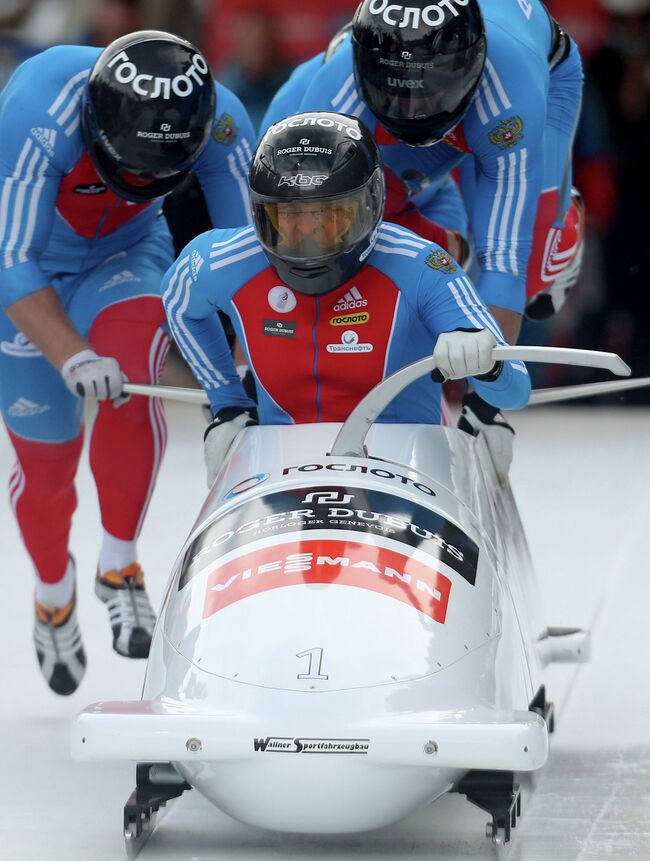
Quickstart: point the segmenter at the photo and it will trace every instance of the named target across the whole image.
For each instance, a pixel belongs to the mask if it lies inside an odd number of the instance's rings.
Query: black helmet
[[[310,295],[321,295],[337,288],[356,274],[374,246],[378,227],[383,216],[385,197],[385,182],[378,149],[368,129],[356,118],[341,114],[322,112],[308,112],[286,118],[270,128],[256,150],[249,178],[254,227],[270,261],[282,281],[297,292]]]
[[[384,127],[400,141],[416,146],[428,145],[440,140],[459,122],[469,106],[481,77],[486,58],[487,44],[484,23],[478,0],[409,0],[407,5],[392,5],[389,0],[363,0],[354,16],[352,42],[356,82],[366,104]]]
[[[208,142],[215,113],[215,87],[207,62],[199,51],[187,41],[169,33],[154,31],[139,31],[116,40],[101,53],[92,70],[84,94],[82,125],[85,141],[94,164],[104,183],[121,197],[137,202],[148,202],[170,191],[185,177]]]

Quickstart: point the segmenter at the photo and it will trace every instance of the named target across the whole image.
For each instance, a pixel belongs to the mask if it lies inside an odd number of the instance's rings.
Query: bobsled
[[[129,854],[134,856],[152,830],[157,811],[169,801],[192,787],[223,812],[247,824],[287,832],[348,834],[393,824],[448,792],[460,792],[487,812],[490,837],[507,842],[520,810],[519,775],[541,769],[547,761],[553,718],[542,671],[552,661],[577,662],[588,658],[589,634],[578,629],[552,629],[539,617],[538,588],[512,491],[499,484],[485,443],[452,427],[372,423],[385,403],[416,376],[431,370],[431,360],[424,360],[381,383],[344,423],[249,427],[240,434],[225,467],[221,470],[173,567],[154,634],[141,701],[98,703],[85,709],[73,724],[72,749],[76,759],[136,762],[136,788],[125,808],[124,828]]]

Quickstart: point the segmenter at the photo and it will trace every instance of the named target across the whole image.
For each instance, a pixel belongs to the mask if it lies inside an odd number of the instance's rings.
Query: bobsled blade
[[[171,763],[139,763],[136,768],[136,787],[129,798],[124,808],[124,835],[126,851],[129,858],[135,858],[146,844],[170,803],[191,788]]]
[[[164,812],[165,808],[161,811],[155,812],[149,815],[145,821],[136,822],[132,822],[127,825],[125,823],[124,835],[126,854],[129,859],[135,859],[149,840],[158,822],[158,816]]]

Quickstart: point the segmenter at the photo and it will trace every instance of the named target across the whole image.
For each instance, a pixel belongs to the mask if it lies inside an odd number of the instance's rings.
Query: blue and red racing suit
[[[20,65],[0,96],[0,300],[3,309],[51,284],[75,326],[100,355],[114,356],[131,382],[156,382],[169,344],[159,289],[161,277],[174,258],[160,199],[140,206],[120,198],[104,185],[85,148],[80,122],[82,95],[100,48],[66,46],[49,49]],[[68,391],[58,372],[0,311],[0,409],[19,458],[10,481],[11,498],[25,542],[42,580],[55,583],[65,572],[70,519],[75,506],[73,480],[81,448],[82,403]],[[91,464],[97,484],[104,529],[120,539],[131,540],[138,534],[164,450],[166,430],[161,402],[133,397],[118,410],[105,401],[100,407],[91,442]],[[235,95],[216,83],[217,105],[212,137],[195,166],[215,227],[232,227],[249,222],[247,177],[254,139],[249,117]]]
[[[351,42],[349,35],[327,63],[296,74],[285,87],[296,89],[295,111],[330,110],[357,116],[373,131],[386,167],[388,194],[387,218],[398,205],[399,194],[426,216],[436,194],[439,181],[460,165],[462,187],[481,273],[477,284],[484,302],[521,313],[527,297],[548,286],[576,255],[575,235],[562,236],[571,192],[571,146],[580,110],[583,76],[577,45],[557,27],[540,0],[479,0],[486,25],[488,52],[484,73],[465,118],[440,142],[428,147],[409,147],[398,142],[382,127],[364,103],[355,82]],[[377,0],[377,14],[400,17],[405,6]],[[277,110],[269,119],[273,119],[290,104],[287,92],[278,97]]]
[[[210,400],[214,413],[226,406],[253,406],[239,380],[215,311],[224,310],[231,319],[256,381],[260,422],[270,424],[344,421],[359,400],[384,378],[407,364],[432,354],[439,333],[464,328],[488,328],[502,344],[501,332],[464,271],[442,248],[395,224],[382,222],[374,249],[357,275],[337,289],[317,298],[294,292],[280,281],[257,239],[253,227],[207,232],[188,244],[162,282],[164,305],[172,334]],[[438,423],[440,419],[440,386],[422,378],[403,391],[381,415],[378,421],[396,423]],[[481,398],[498,407],[513,409],[525,406],[531,389],[526,368],[521,362],[506,362],[497,381],[471,380]]]

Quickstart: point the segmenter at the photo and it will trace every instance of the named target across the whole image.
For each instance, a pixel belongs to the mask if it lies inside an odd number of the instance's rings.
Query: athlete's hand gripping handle
[[[81,398],[89,397],[101,400],[109,399],[114,400],[119,398],[122,393],[124,378],[117,360],[111,357],[99,356],[91,349],[85,349],[69,357],[63,365],[61,371],[64,382],[71,392]]]
[[[204,436],[204,456],[207,474],[207,486],[211,488],[217,474],[227,458],[229,450],[236,436],[243,428],[259,424],[256,410],[242,407],[226,407],[219,410],[206,429]]]
[[[433,379],[438,382],[469,377],[478,377],[491,381],[497,378],[502,368],[502,363],[493,361],[492,350],[498,345],[494,336],[488,329],[459,329],[454,331],[443,333],[438,337],[433,354],[437,369],[433,373]]]

